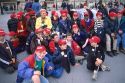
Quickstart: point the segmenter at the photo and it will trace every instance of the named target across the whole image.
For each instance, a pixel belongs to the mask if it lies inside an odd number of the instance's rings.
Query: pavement
[[[50,77],[46,79],[48,79],[50,83],[125,83],[125,55],[121,53],[117,56],[112,57],[108,57],[106,54],[105,64],[109,66],[111,69],[111,71],[109,72],[102,72],[102,71],[98,73],[98,77],[97,81],[93,81],[91,78],[92,76],[92,72],[88,70],[87,71],[86,65],[86,61],[84,61],[83,65],[79,66],[71,67],[71,72],[72,73],[68,74],[64,71],[64,72],[61,78],[56,78]],[[16,83],[16,81],[17,71],[16,71],[12,74],[7,74],[4,70],[0,69],[0,83]],[[4,14],[6,15],[0,15],[0,28],[2,28],[6,31],[8,31],[7,24],[7,22],[9,18],[9,14]],[[19,60],[20,61],[21,61],[27,56],[29,55],[25,52],[23,52],[19,54],[18,53],[17,57]]]

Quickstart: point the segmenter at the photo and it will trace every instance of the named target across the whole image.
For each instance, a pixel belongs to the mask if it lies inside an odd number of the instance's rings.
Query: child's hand
[[[41,73],[41,72],[37,70],[35,72],[34,70],[34,75],[39,75],[40,77]]]
[[[53,70],[53,67],[49,66],[48,70]]]
[[[77,66],[81,66],[80,65],[79,63],[75,63],[76,68]]]

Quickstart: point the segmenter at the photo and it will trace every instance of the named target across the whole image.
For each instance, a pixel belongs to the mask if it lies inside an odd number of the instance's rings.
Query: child
[[[97,79],[97,74],[100,69],[102,69],[104,71],[109,71],[110,69],[106,66],[103,65],[104,59],[105,61],[105,56],[102,48],[99,44],[100,42],[100,38],[97,36],[93,36],[93,37],[89,39],[90,45],[89,50],[89,54],[87,58],[87,69],[94,71],[93,72],[93,74],[92,79],[95,80]]]
[[[82,56],[81,48],[80,47],[72,38],[72,34],[68,33],[70,34],[67,34],[66,39],[67,44],[72,50],[75,56],[75,58],[76,62],[81,64],[82,66],[83,62],[84,56]]]
[[[53,61],[56,67],[63,68],[65,69],[67,73],[70,73],[71,69],[70,68],[70,63],[73,65],[75,65],[75,60],[74,55],[70,47],[68,46],[67,45],[66,40],[62,39],[60,39],[58,43],[59,45],[59,47],[56,51],[53,56],[53,58],[54,56]]]

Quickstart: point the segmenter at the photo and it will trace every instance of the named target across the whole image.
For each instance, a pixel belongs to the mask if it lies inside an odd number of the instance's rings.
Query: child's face
[[[78,17],[77,16],[73,16],[73,18],[75,21]]]
[[[58,46],[62,49],[60,50],[66,50],[67,48],[67,44],[65,44]]]
[[[0,36],[0,41],[4,41],[5,37],[6,36]]]
[[[43,52],[35,52],[37,56],[39,59],[43,59],[45,57],[46,53],[46,51],[41,51]]]
[[[57,35],[55,36],[54,37],[54,41],[57,42],[59,41],[59,36]]]
[[[62,16],[62,20],[66,20],[67,17],[66,16]]]
[[[79,32],[78,31],[78,28],[74,28],[73,31],[75,33]]]
[[[42,33],[37,33],[39,34],[36,34],[38,38],[41,38],[42,37]]]
[[[97,45],[97,43],[92,42],[91,45],[92,47],[96,47]]]
[[[67,41],[72,41],[72,36],[67,36]]]
[[[97,16],[97,19],[100,20],[102,19],[102,16]]]

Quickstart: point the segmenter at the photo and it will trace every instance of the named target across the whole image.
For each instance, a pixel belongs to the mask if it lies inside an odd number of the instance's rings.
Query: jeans
[[[124,33],[120,35],[118,33],[117,38],[117,46],[119,49],[120,45],[120,42],[122,42],[122,47],[125,48],[125,33]]]

